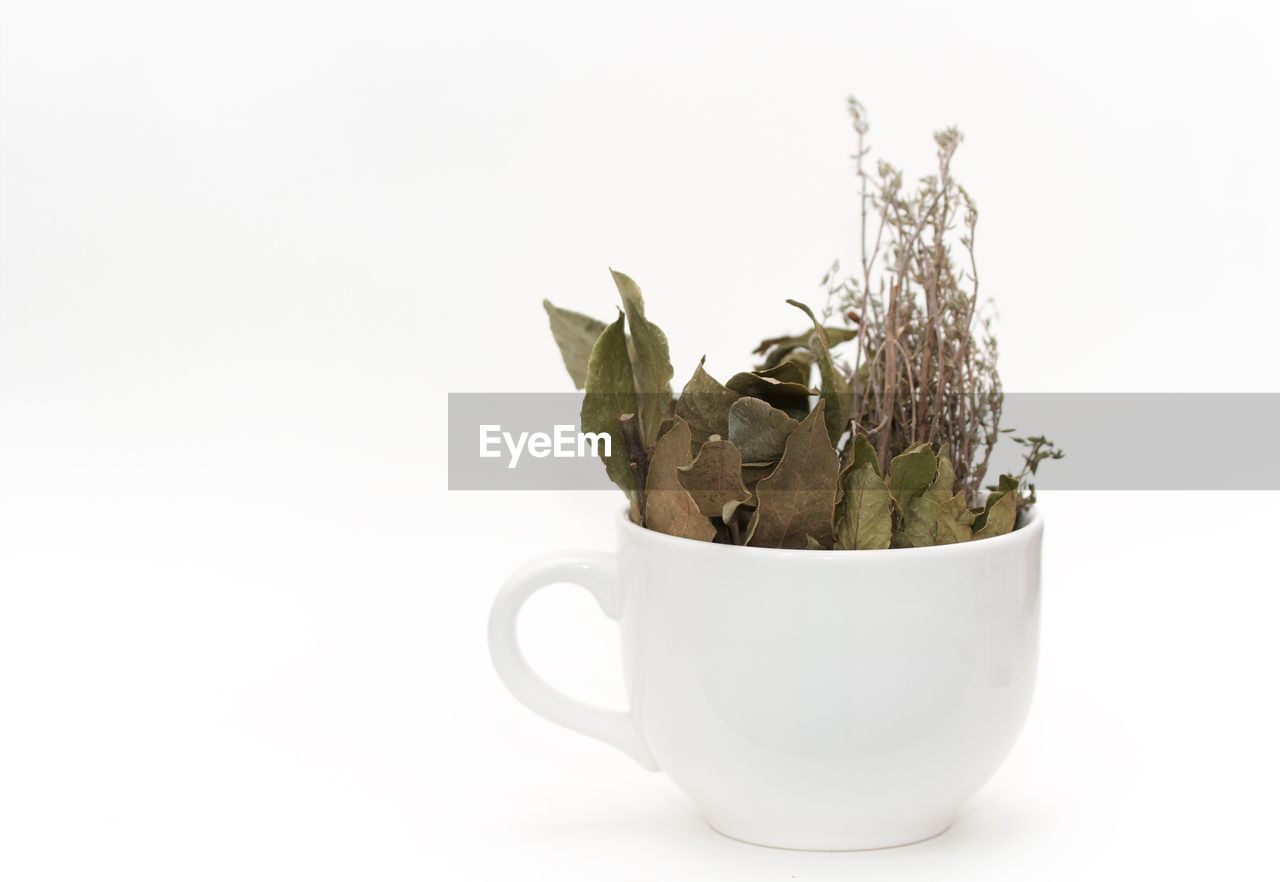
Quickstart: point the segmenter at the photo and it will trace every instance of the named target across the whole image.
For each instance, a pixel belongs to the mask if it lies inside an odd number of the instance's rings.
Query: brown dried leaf
[[[757,547],[805,548],[807,535],[825,544],[831,543],[836,489],[839,467],[838,457],[826,430],[823,400],[818,405],[798,426],[787,440],[783,456],[774,472],[760,482],[756,489],[758,506],[751,522],[747,544]]]
[[[843,496],[836,527],[836,547],[843,549],[884,549],[890,547],[893,529],[892,504],[887,485],[876,471],[873,462],[863,462],[860,466],[846,471],[842,476]]]
[[[973,539],[978,540],[1005,534],[1012,531],[1015,527],[1018,514],[1018,481],[1008,475],[1000,477],[998,489],[990,493],[981,512],[977,514],[973,527]]]
[[[887,483],[890,492],[900,512],[905,513],[911,501],[922,493],[932,484],[938,469],[937,457],[933,450],[927,443],[921,442],[911,447],[891,460],[888,472]]]
[[[850,418],[851,394],[843,374],[830,354],[830,345],[827,332],[807,305],[795,300],[787,300],[788,303],[802,310],[813,321],[814,329],[810,347],[815,355],[821,379],[821,395],[826,404],[826,423],[832,444],[837,443],[847,428]]]
[[[935,479],[923,493],[911,499],[903,518],[899,543],[917,547],[923,547],[969,541],[972,537],[972,528],[976,516],[967,508],[965,490],[955,491],[956,477],[945,444],[937,456],[937,471]]]
[[[637,494],[637,484],[630,464],[627,443],[619,421],[624,414],[635,413],[636,401],[634,382],[627,347],[624,316],[619,314],[618,319],[602,332],[592,348],[585,380],[585,393],[580,413],[581,432],[606,434],[610,436],[610,455],[603,458],[609,478],[633,499]]]
[[[760,399],[781,410],[793,418],[802,419],[809,411],[809,399],[812,392],[807,386],[791,379],[784,379],[774,375],[779,369],[775,368],[768,371],[743,372],[736,374],[725,384],[728,389],[740,394]],[[782,372],[782,377],[794,377],[793,366],[788,365]]]
[[[640,289],[631,278],[622,273],[610,270],[622,300],[630,330],[629,349],[637,396],[637,413],[645,449],[651,448],[657,440],[661,423],[666,416],[671,397],[670,382],[673,376],[666,336],[660,328],[647,320]]]
[[[786,439],[799,423],[782,411],[757,398],[746,397],[738,400],[730,407],[728,417],[728,438],[738,447],[743,459],[748,462],[765,462],[779,460],[785,448]]]
[[[738,450],[731,441],[713,437],[702,445],[698,455],[691,465],[677,468],[679,482],[694,500],[700,512],[707,517],[724,517],[726,507],[732,505],[728,510],[730,514],[737,505],[746,501],[751,495],[741,480],[742,461]]]
[[[678,476],[678,469],[692,462],[690,428],[684,420],[677,419],[674,426],[658,440],[649,464],[645,496],[645,524],[651,529],[671,535],[708,542],[715,538],[716,532],[709,519],[701,514],[692,496],[682,486]]]
[[[544,298],[543,305],[549,319],[551,331],[561,353],[563,361],[576,389],[584,389],[589,359],[594,344],[606,327],[605,323],[586,315],[557,307]]]
[[[685,386],[676,405],[676,414],[688,423],[694,443],[700,445],[712,435],[728,436],[728,412],[731,405],[741,397],[738,393],[731,391],[710,376],[703,368],[705,356],[700,362],[693,376]]]

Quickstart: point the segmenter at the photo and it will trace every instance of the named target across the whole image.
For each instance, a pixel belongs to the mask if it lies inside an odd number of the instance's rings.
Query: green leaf
[[[842,477],[843,497],[842,512],[836,526],[836,547],[843,549],[889,549],[893,531],[892,502],[887,485],[877,472],[873,460],[846,471]]]
[[[549,319],[551,331],[560,351],[563,361],[576,389],[584,389],[590,353],[595,342],[606,327],[605,323],[577,312],[557,307],[544,298],[543,305]]]
[[[741,478],[742,458],[736,446],[728,440],[714,438],[704,443],[692,464],[678,469],[679,482],[694,500],[699,511],[707,517],[723,517],[727,505],[734,504],[730,512],[751,497],[750,491],[744,486]]]
[[[830,345],[826,331],[808,306],[796,300],[786,301],[801,310],[810,318],[814,326],[813,339],[810,347],[815,354],[821,380],[820,393],[826,404],[826,423],[831,443],[837,443],[849,424],[850,391],[843,375],[835,364],[830,352]]]
[[[641,291],[634,281],[623,273],[610,270],[620,293],[630,330],[630,350],[641,432],[646,448],[650,448],[657,442],[660,425],[666,416],[671,397],[670,383],[673,375],[666,336],[659,327],[646,319]]]
[[[725,384],[727,388],[737,393],[762,400],[796,419],[802,419],[810,412],[809,401],[811,390],[805,385],[789,380],[784,380],[772,375],[777,370],[744,372],[736,374]],[[787,376],[794,369],[792,365],[783,371]]]
[[[743,459],[748,462],[768,462],[780,459],[785,448],[786,439],[799,423],[782,411],[757,398],[745,397],[733,403],[728,412],[728,437],[740,451]]]
[[[715,537],[716,531],[709,519],[701,514],[695,501],[679,480],[679,469],[687,466],[692,462],[690,429],[686,422],[676,419],[674,426],[658,440],[649,463],[645,494],[645,523],[649,528],[669,535],[709,542]]]
[[[728,436],[728,412],[731,405],[741,397],[738,393],[731,391],[710,376],[704,369],[705,355],[686,386],[676,404],[676,414],[688,422],[694,443],[700,446],[712,435]]]
[[[823,402],[819,401],[817,407],[800,423],[787,440],[782,458],[773,472],[756,486],[758,506],[752,519],[746,544],[757,547],[804,548],[807,543],[806,537],[811,536],[821,543],[829,544],[832,538],[836,485],[839,468],[838,456],[826,431]]]
[[[585,379],[585,393],[580,414],[581,429],[585,433],[600,433],[610,435],[610,455],[603,458],[608,476],[634,501],[637,496],[636,479],[630,464],[627,444],[619,421],[623,414],[634,413],[636,408],[635,389],[625,332],[625,317],[620,313],[618,319],[602,332],[592,348]]]
[[[888,489],[900,512],[905,513],[911,501],[922,493],[932,484],[938,469],[938,462],[935,453],[927,443],[921,442],[911,447],[891,460],[887,482]]]

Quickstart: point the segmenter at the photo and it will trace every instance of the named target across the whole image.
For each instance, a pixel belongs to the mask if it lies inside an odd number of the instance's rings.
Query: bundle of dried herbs
[[[951,175],[951,163],[962,136],[953,128],[935,134],[939,169],[908,190],[899,171],[883,161],[867,171],[866,114],[855,99],[848,103],[856,137],[855,165],[860,184],[860,272],[841,279],[837,263],[823,280],[827,303],[820,320],[806,304],[789,300],[807,318],[806,330],[765,340],[755,350],[762,363],[721,383],[699,364],[678,398],[670,393],[673,374],[665,334],[646,317],[640,288],[625,274],[613,272],[623,307],[611,325],[543,301],[556,342],[575,385],[585,390],[580,429],[610,435],[609,477],[628,495],[634,522],[661,532],[697,540],[772,548],[869,549],[930,546],[988,538],[1014,530],[1021,510],[1034,503],[1033,477],[1041,461],[1063,456],[1045,437],[1014,438],[1029,448],[1022,474],[1001,476],[982,500],[979,490],[1000,428],[1003,399],[990,320],[979,300],[974,243],[978,214],[972,199]],[[956,232],[964,259],[957,261],[951,244]]]

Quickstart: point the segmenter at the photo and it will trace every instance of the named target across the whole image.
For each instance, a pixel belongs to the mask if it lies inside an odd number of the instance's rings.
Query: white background
[[[1280,29],[1274,4],[1124,5],[541,3],[3,3],[0,99],[0,878],[35,879],[1020,879],[1262,877],[1277,873],[1277,580],[1273,553],[1277,494],[1048,493],[1042,676],[1031,720],[1012,757],[949,833],[924,845],[869,854],[813,855],[748,847],[713,835],[671,785],[606,747],[552,727],[509,699],[490,669],[483,638],[488,603],[505,574],[527,556],[564,546],[610,547],[613,494],[447,494],[444,444],[446,392],[568,390],[539,302],[544,297],[605,317],[612,311],[609,265],[636,276],[684,376],[703,352],[720,375],[743,367],[757,338],[796,326],[785,297],[809,297],[833,257],[851,258],[855,211],[844,95],[856,91],[870,110],[873,148],[919,174],[928,170],[932,129],[955,122],[968,134],[955,170],[979,201],[982,284],[1000,303],[1005,384],[1013,391],[1279,391],[1276,366]],[[621,703],[614,632],[584,595],[564,586],[534,600],[524,621],[528,653],[550,679],[587,699]],[[1232,455],[1273,456],[1274,439],[1241,438],[1189,416],[1183,437],[1117,439],[1116,456],[1141,456],[1143,444],[1179,444],[1192,470]]]

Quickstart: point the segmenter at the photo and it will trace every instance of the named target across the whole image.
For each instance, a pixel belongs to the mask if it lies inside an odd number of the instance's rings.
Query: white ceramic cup
[[[638,527],[620,514],[618,553],[562,552],[532,561],[512,575],[494,602],[489,629],[490,652],[501,679],[518,699],[553,722],[613,744],[651,770],[663,770],[702,810],[714,829],[747,842],[794,849],[849,850],[901,845],[933,837],[950,827],[960,808],[994,773],[1016,740],[1031,703],[1037,664],[1042,521],[1033,511],[1016,531],[1001,537],[939,547],[874,551],[777,550],[736,547],[680,539]],[[568,582],[586,587],[620,628],[629,713],[597,709],[561,694],[531,671],[516,642],[516,618],[525,600],[545,585]]]

